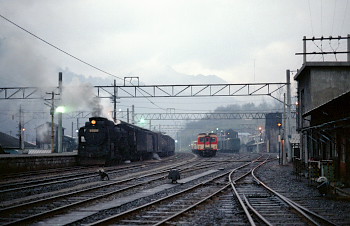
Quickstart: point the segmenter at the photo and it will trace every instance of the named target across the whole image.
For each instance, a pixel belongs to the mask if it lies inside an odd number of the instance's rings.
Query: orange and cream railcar
[[[192,149],[194,153],[201,155],[199,156],[207,157],[211,157],[215,156],[218,149],[218,136],[214,133],[201,133],[199,134],[198,135],[196,149]]]

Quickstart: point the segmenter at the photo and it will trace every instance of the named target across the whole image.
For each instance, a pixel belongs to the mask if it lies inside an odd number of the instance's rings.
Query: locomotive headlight
[[[92,125],[96,125],[96,120],[92,120],[91,123]]]

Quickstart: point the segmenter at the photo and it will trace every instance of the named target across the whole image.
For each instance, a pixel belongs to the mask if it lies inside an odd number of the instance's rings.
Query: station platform
[[[0,154],[0,175],[11,173],[15,173],[28,171],[35,170],[40,170],[61,167],[67,167],[76,165],[76,161],[77,153],[75,152],[53,153],[44,153],[37,150],[27,151],[27,154]]]

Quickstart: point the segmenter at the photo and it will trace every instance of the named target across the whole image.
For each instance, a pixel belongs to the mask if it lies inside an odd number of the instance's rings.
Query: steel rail
[[[267,225],[271,226],[274,224],[272,224],[265,218],[256,210],[253,207],[249,202],[246,196],[244,194],[243,196],[244,200],[246,204],[253,213]]]
[[[89,224],[87,224],[91,226],[94,225],[104,225],[113,224],[117,219],[134,213],[141,210],[149,207],[153,205],[169,199],[171,199],[177,196],[193,190],[202,186],[210,182],[225,176],[229,175],[233,172],[235,172],[240,169],[258,160],[261,156],[259,158],[242,165],[236,168],[231,171],[223,173],[212,178],[204,182],[195,185],[183,190],[167,196],[162,198],[143,205],[130,210],[125,211],[123,212],[104,219]],[[228,183],[213,193],[204,198],[205,199],[200,200],[194,204],[189,206],[185,209],[178,212],[157,223],[157,224],[154,225],[158,225],[163,224],[181,215],[216,195],[230,186],[230,183]],[[246,176],[244,175],[239,178],[235,180],[239,180],[240,178]]]
[[[193,156],[195,157],[187,161],[175,164],[165,167],[159,172],[159,168],[152,171],[158,170],[157,172],[135,177],[126,179],[103,185],[78,191],[52,197],[47,198],[18,205],[6,208],[0,210],[0,213],[7,212],[12,212],[16,210],[16,209],[20,209],[26,207],[43,203],[53,202],[54,200],[61,199],[66,197],[88,192],[109,186],[111,186],[122,183],[150,176],[167,173],[169,169],[180,166],[185,165],[196,160],[198,156]],[[36,218],[41,217],[47,216],[75,206],[90,202],[95,200],[109,196],[135,187],[143,185],[156,180],[163,179],[165,175],[143,182],[138,183],[110,192],[83,200],[79,201],[66,205],[62,206],[49,210],[43,212],[10,222],[3,224],[4,225],[14,225],[25,224],[36,219]]]
[[[253,169],[251,173],[254,179],[257,183],[265,188],[272,193],[277,196],[291,207],[306,219],[306,220],[315,225],[319,225],[320,224],[313,219],[309,216],[311,215],[322,221],[322,223],[325,223],[329,225],[337,225],[332,222],[319,215],[296,203],[284,196],[274,190],[268,186],[260,180],[257,177],[254,173],[255,170],[262,165],[262,164]],[[259,217],[259,215],[255,215],[257,216],[262,220],[264,221],[264,219]]]
[[[33,180],[28,181],[15,183],[11,184],[1,183],[0,184],[2,188],[7,187],[9,188],[5,189],[0,190],[0,194],[5,193],[12,192],[20,190],[33,188],[56,184],[64,183],[72,181],[90,178],[97,177],[95,173],[95,175],[91,175],[92,173],[90,172],[88,173],[79,173],[67,175],[63,175],[55,177],[48,178],[37,181],[31,181]],[[134,165],[125,166],[112,170],[108,171],[108,173],[113,173],[130,169],[134,169],[137,167],[142,167],[144,164],[139,163]],[[56,181],[57,178],[61,179],[65,179],[66,180],[62,180]],[[21,185],[26,185],[24,184],[28,184],[28,186],[26,186],[18,187]],[[193,155],[196,159],[197,158],[194,153]],[[48,170],[48,172],[52,172],[52,170]],[[45,172],[41,172],[41,174],[46,172],[44,171]],[[72,179],[67,179],[70,178]],[[14,187],[16,188],[11,188]]]
[[[272,193],[279,197],[294,209],[299,213],[303,215],[303,217],[309,221],[311,223],[318,226],[317,222],[316,222],[307,215],[302,212],[299,208],[286,201],[284,196],[281,196],[281,195],[270,188],[266,186],[264,186],[264,183],[257,178],[254,174],[254,171],[261,166],[266,163],[268,159],[266,159],[266,160],[257,166],[248,173],[252,175],[257,184],[262,185],[268,190]],[[243,196],[245,199],[245,205],[244,203],[236,189],[234,189],[237,197],[248,219],[250,219],[249,221],[251,225],[256,225],[250,214],[248,210],[248,208],[252,211],[255,216],[265,223],[269,225],[273,225],[272,224],[254,209],[244,195]]]
[[[238,201],[243,209],[244,212],[248,220],[250,225],[254,226],[256,225],[249,212],[247,208],[239,194],[235,186],[235,181],[232,181],[231,176],[234,172],[231,172],[230,177],[229,175],[230,184]],[[245,174],[244,174],[242,178],[248,175],[252,172],[253,169],[250,170],[250,171]],[[268,157],[263,163],[259,164],[259,166],[265,163],[269,157]]]
[[[155,226],[160,225],[172,220],[180,215],[185,213],[203,203],[208,200],[212,198],[229,187],[230,185],[230,183],[228,183],[228,184],[218,190],[205,198],[197,202],[191,206],[171,216],[164,220],[159,222],[156,224],[153,225]],[[249,165],[254,162],[258,160],[256,159],[257,160],[250,161],[247,163],[232,170],[229,174],[230,175],[229,177],[231,180],[231,174],[244,167]],[[235,180],[236,181],[246,176],[246,173]],[[262,157],[260,156],[258,159],[259,159]]]
[[[3,188],[4,187],[9,187],[6,189],[0,190],[0,194],[17,191],[25,189],[29,189],[34,188],[41,187],[49,185],[60,184],[69,182],[79,180],[97,177],[96,173],[91,172],[88,172],[84,173],[78,173],[74,174],[57,176],[40,180],[34,181],[29,181],[21,182],[10,184],[1,184]],[[138,165],[128,166],[108,171],[108,173],[115,173],[121,171],[131,170],[136,168],[138,167],[142,167],[142,164],[136,164]],[[25,186],[20,186],[22,185],[27,185]],[[62,180],[57,180],[57,179],[61,179]],[[1,213],[1,208],[0,211]]]

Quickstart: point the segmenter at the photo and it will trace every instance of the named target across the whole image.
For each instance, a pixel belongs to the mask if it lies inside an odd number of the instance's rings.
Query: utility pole
[[[129,123],[129,108],[127,108],[127,123]]]
[[[114,88],[113,103],[114,107],[113,118],[114,123],[116,123],[116,80],[114,80]]]
[[[23,131],[24,133],[22,126],[23,128],[23,122],[22,109],[20,104],[19,115],[19,148],[22,150],[24,150],[24,138],[23,134],[24,136]]]
[[[50,112],[51,118],[51,153],[54,153],[55,149],[55,144],[54,140],[55,142],[54,135],[55,131],[54,130],[54,112],[55,114],[54,105],[54,94],[55,96],[54,92],[51,92],[51,102],[52,100]]]
[[[287,89],[287,107],[285,133],[286,133],[285,138],[285,144],[287,155],[287,161],[290,162],[292,161],[292,152],[290,143],[291,135],[291,94],[291,89],[290,74],[290,70],[288,70],[286,71]]]
[[[131,120],[132,124],[135,124],[135,112],[134,105],[132,105],[132,119]]]
[[[77,116],[77,131],[79,131],[79,118]]]
[[[285,142],[286,138],[286,130],[287,132],[286,123],[286,95],[284,92],[284,108],[283,119],[284,129],[282,134],[282,138],[281,142],[282,146],[282,165],[286,165],[287,161],[287,158],[286,153],[287,155]]]
[[[306,36],[303,36],[303,64],[305,64],[307,59],[306,58]]]
[[[350,62],[350,34],[348,34],[347,37],[347,61]]]
[[[58,112],[58,149],[58,153],[62,153],[63,151],[63,138],[62,121],[62,112]],[[61,102],[62,104],[62,72],[59,72],[59,93]]]

